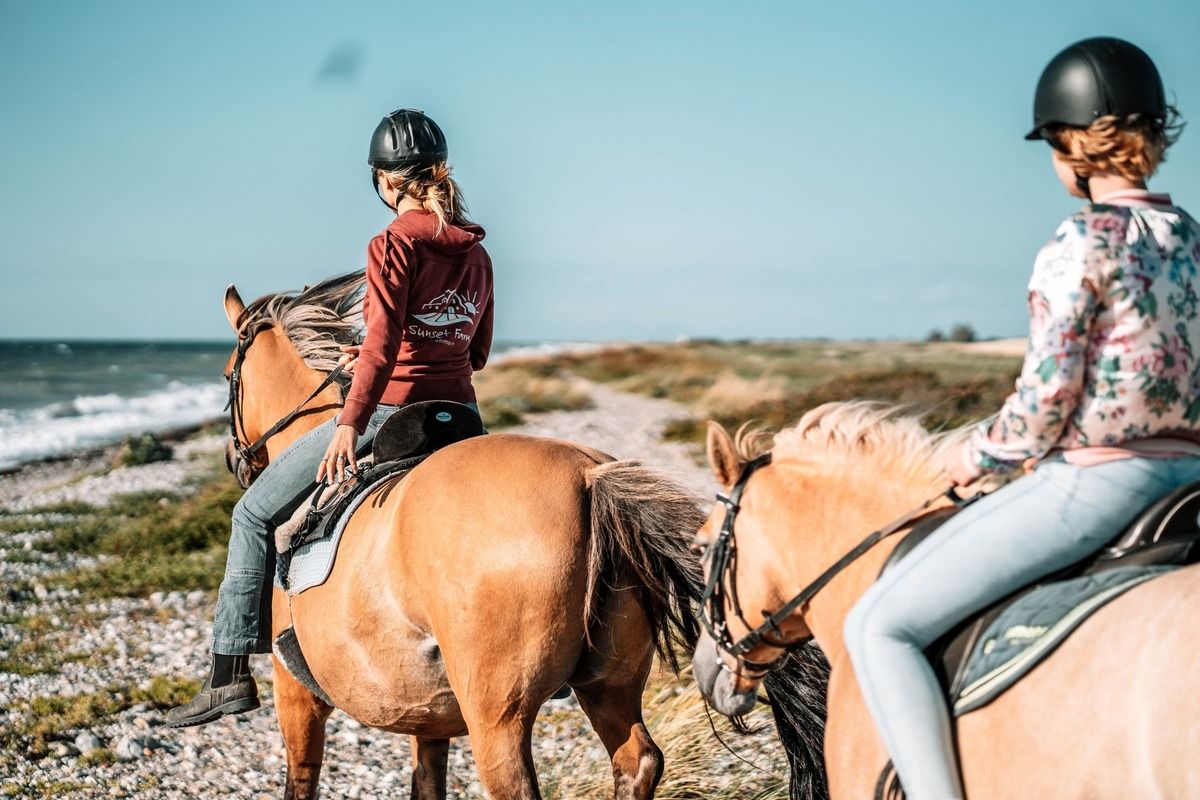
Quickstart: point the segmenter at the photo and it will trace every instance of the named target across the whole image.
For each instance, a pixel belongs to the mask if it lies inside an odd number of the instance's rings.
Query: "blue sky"
[[[448,133],[452,160],[497,269],[497,336],[509,339],[647,339],[682,335],[734,337],[913,337],[962,319],[986,335],[1020,335],[1025,323],[1023,289],[1036,249],[1077,205],[1055,183],[1046,146],[1024,142],[1034,85],[1045,62],[1065,45],[1090,35],[1122,35],[1150,52],[1186,118],[1200,118],[1200,4],[1195,2],[817,3],[802,2],[410,3],[0,3],[0,337],[221,338],[229,333],[218,301],[231,280],[247,298],[361,267],[366,243],[389,219],[368,185],[364,153],[379,117],[402,105],[426,109]],[[1200,126],[1186,132],[1154,184],[1194,210],[1200,203]]]

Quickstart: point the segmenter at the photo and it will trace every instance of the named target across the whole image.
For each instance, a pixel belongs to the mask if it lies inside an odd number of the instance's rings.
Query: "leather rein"
[[[244,335],[239,333],[235,360],[229,378],[229,394],[225,410],[230,411],[230,435],[236,458],[228,466],[243,489],[248,488],[267,465],[256,465],[254,460],[257,453],[266,445],[267,441],[284,429],[299,417],[307,404],[343,375],[345,365],[339,365],[325,376],[321,384],[290,412],[275,423],[250,444],[245,444],[241,434],[244,430],[244,414],[242,409],[241,370],[247,352],[258,332],[268,326],[249,326],[249,332]],[[340,382],[338,387],[342,390],[344,402],[344,386]]]
[[[715,540],[705,550],[704,558],[708,561],[709,573],[701,600],[701,622],[718,647],[736,660],[745,678],[760,678],[782,667],[791,653],[810,642],[812,635],[790,642],[784,641],[780,626],[798,609],[807,603],[847,567],[883,540],[908,527],[928,514],[935,503],[948,498],[959,511],[984,495],[960,497],[953,486],[884,527],[872,532],[772,614],[763,609],[764,621],[755,628],[746,620],[739,600],[736,582],[737,551],[733,528],[747,484],[755,472],[771,463],[772,455],[769,451],[745,464],[728,495],[717,493],[716,500],[727,508],[723,523]],[[744,657],[760,644],[785,651],[778,659],[770,662],[755,662]],[[727,603],[749,633],[735,641],[729,630],[726,614]]]

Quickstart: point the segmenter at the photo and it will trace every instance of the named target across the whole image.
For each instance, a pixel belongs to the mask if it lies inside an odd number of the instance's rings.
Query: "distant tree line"
[[[926,337],[926,342],[942,342],[946,341],[955,342],[973,342],[977,340],[977,335],[974,329],[970,324],[964,323],[956,323],[950,328],[948,334],[939,329],[933,329]]]

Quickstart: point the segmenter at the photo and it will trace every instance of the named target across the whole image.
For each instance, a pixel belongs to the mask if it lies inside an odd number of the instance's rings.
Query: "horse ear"
[[[733,442],[727,431],[719,423],[710,420],[707,424],[707,457],[717,482],[724,487],[730,487],[737,479],[740,467],[740,462]]]
[[[245,306],[236,289],[234,284],[231,283],[226,290],[224,298],[224,307],[227,318],[235,333],[238,329],[238,321],[243,311],[245,310]]]

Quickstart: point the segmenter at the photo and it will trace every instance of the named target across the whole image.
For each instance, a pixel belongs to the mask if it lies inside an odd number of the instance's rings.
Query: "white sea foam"
[[[200,423],[222,416],[228,388],[222,383],[188,385],[172,380],[165,389],[142,396],[124,397],[117,394],[87,395],[25,411],[0,410],[0,468],[114,442],[125,436],[150,431],[157,432]]]
[[[556,342],[517,346],[506,349],[490,358],[488,363],[497,364],[512,360],[519,360],[525,358],[550,357],[560,355],[578,355],[594,353],[615,346],[613,343],[593,342]]]

